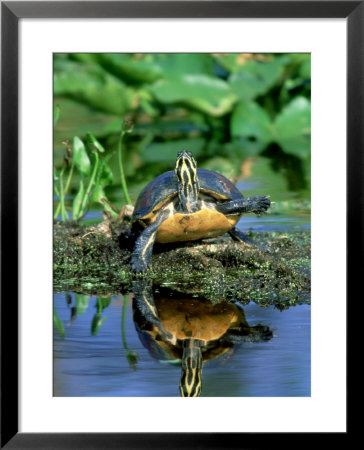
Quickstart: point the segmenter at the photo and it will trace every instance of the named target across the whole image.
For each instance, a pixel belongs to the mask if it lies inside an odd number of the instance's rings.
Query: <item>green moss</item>
[[[273,304],[282,309],[298,303],[310,303],[310,232],[280,233],[255,233],[252,237],[259,245],[264,244],[270,251],[263,251],[255,246],[233,242],[229,237],[177,246],[157,246],[154,253],[150,270],[145,274],[134,274],[129,267],[130,250],[120,247],[118,238],[119,234],[128,231],[128,224],[108,223],[95,227],[82,227],[75,224],[64,224],[56,223],[54,227],[54,291],[72,291],[85,293],[91,295],[111,295],[130,290],[132,281],[137,278],[148,278],[155,288],[167,289],[176,293],[204,297],[215,303],[224,299],[246,303],[253,301],[263,306]]]

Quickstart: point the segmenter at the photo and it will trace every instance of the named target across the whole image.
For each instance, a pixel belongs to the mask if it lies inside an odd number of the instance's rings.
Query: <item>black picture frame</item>
[[[12,449],[92,449],[191,448],[259,448],[272,445],[273,440],[279,438],[280,446],[292,445],[299,438],[300,444],[305,444],[312,436],[309,432],[299,436],[295,433],[128,433],[18,433],[18,325],[16,321],[18,314],[18,132],[18,48],[19,19],[27,18],[234,18],[346,18],[347,24],[347,227],[347,302],[360,292],[359,283],[362,277],[364,197],[362,175],[364,171],[364,17],[364,1],[167,1],[137,1],[49,2],[45,1],[31,2],[1,2],[1,86],[2,90],[1,109],[1,346],[1,448]],[[350,409],[348,408],[347,433],[333,433],[337,444],[348,438],[350,431]],[[315,444],[322,440],[327,445],[327,434],[315,433]],[[347,345],[349,357],[351,347]]]

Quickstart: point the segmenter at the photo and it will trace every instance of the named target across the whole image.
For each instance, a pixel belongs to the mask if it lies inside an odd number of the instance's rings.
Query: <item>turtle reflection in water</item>
[[[272,339],[272,331],[266,326],[261,325],[249,326],[246,321],[243,309],[235,304],[228,303],[224,300],[214,305],[207,300],[192,298],[182,298],[178,299],[166,298],[154,298],[150,286],[143,280],[133,283],[134,296],[133,309],[135,326],[143,344],[157,360],[181,361],[182,373],[179,385],[181,396],[186,397],[200,396],[202,386],[202,372],[203,364],[218,357],[232,352],[235,345],[244,342],[263,342]]]

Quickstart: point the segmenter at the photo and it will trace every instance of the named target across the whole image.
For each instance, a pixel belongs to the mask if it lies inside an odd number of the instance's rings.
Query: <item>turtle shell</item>
[[[172,301],[170,298],[156,298],[155,303],[161,321],[165,329],[179,340],[189,339],[192,338],[208,342],[222,338],[228,331],[230,327],[235,327],[245,322],[245,318],[244,314],[240,308],[233,304],[223,301],[215,305],[206,300],[190,298],[184,298]]]
[[[239,326],[247,326],[244,311],[237,306],[223,301],[215,305],[206,300],[191,298],[174,299],[169,298],[156,298],[154,301],[164,328],[177,339],[175,344],[160,339],[158,327],[148,325],[136,311],[133,304],[136,329],[143,345],[156,359],[166,361],[170,360],[175,361],[182,359],[182,341],[193,338],[201,341],[204,348],[203,358],[204,362],[217,358],[231,350],[232,345],[223,344],[222,338],[228,334],[230,329]]]
[[[154,210],[158,210],[178,194],[178,181],[174,171],[168,171],[159,176],[149,183],[142,191],[137,199],[132,219],[133,221],[144,218]],[[214,171],[203,169],[198,169],[197,173],[200,186],[200,192],[210,196],[218,201],[222,201],[239,199],[243,197],[239,190],[224,176]]]

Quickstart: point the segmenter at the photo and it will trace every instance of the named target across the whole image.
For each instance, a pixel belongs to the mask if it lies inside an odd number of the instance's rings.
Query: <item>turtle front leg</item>
[[[268,197],[264,196],[257,196],[251,197],[243,198],[222,203],[219,203],[216,208],[216,210],[224,214],[234,214],[252,212],[259,214],[266,211],[270,206],[271,203]]]
[[[134,272],[145,272],[149,266],[155,240],[160,224],[168,217],[169,213],[168,211],[162,211],[154,222],[146,228],[145,228],[136,241],[135,244],[132,256],[130,260],[131,267]]]
[[[269,326],[259,324],[252,327],[248,325],[241,325],[237,327],[230,328],[228,333],[224,337],[223,341],[233,344],[239,344],[245,342],[265,342],[271,340],[273,337],[273,333]]]
[[[135,305],[145,320],[150,323],[156,326],[159,330],[163,338],[170,341],[170,342],[174,342],[173,337],[170,333],[166,331],[159,317],[158,311],[155,305],[154,298],[151,286],[145,279],[140,279],[136,280],[132,283],[132,291],[134,295],[134,299]]]

